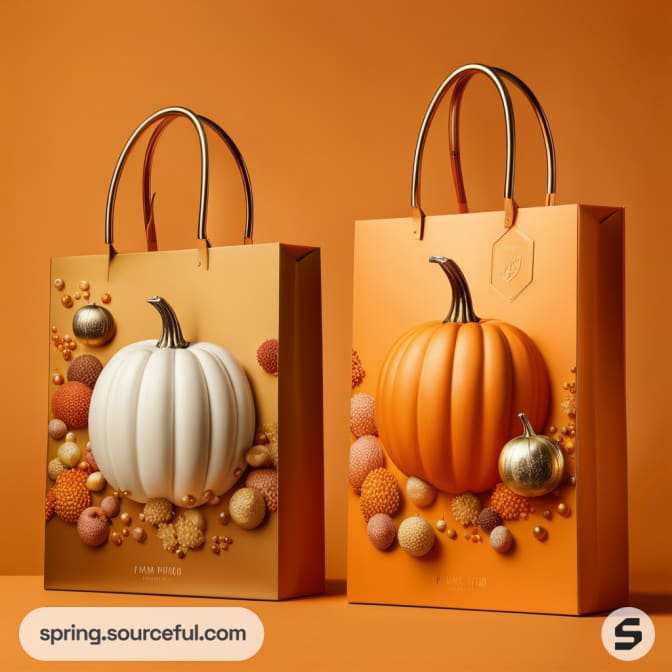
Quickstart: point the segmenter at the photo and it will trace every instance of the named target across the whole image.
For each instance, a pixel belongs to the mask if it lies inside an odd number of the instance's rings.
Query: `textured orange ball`
[[[360,509],[367,523],[376,513],[384,513],[390,516],[394,516],[400,506],[400,491],[394,475],[388,470],[384,468],[379,468],[370,472],[365,479],[361,488]]]
[[[88,423],[88,414],[92,391],[88,386],[83,383],[75,381],[70,381],[57,389],[52,398],[52,410],[55,417],[65,422],[69,429],[80,429],[86,427]]]
[[[278,339],[272,338],[263,342],[258,348],[256,353],[257,361],[262,368],[268,373],[275,375],[278,373]]]
[[[68,523],[77,523],[82,512],[92,504],[91,494],[86,486],[87,472],[75,468],[64,471],[57,479],[51,491],[54,502],[53,510],[59,518]]]
[[[378,431],[376,421],[376,405],[374,397],[365,393],[359,393],[351,396],[350,428],[352,433],[357,437],[368,435],[378,436]]]
[[[530,511],[530,505],[528,499],[510,490],[505,484],[500,482],[496,485],[491,497],[490,503],[490,507],[498,513],[504,521],[518,519],[522,516],[526,516]]]
[[[373,470],[384,466],[384,457],[380,441],[374,436],[367,435],[357,439],[350,445],[349,464],[349,481],[355,493],[359,495],[363,483],[367,475]]]

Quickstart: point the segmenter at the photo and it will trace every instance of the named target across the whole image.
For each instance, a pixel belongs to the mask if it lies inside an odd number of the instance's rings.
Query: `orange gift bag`
[[[350,601],[394,604],[578,614],[624,605],[628,596],[628,577],[623,303],[624,213],[620,207],[555,204],[555,153],[547,118],[532,91],[519,78],[501,69],[475,64],[456,69],[438,88],[423,119],[414,155],[411,217],[356,222],[355,233],[353,355],[366,375],[353,380],[351,423],[348,553],[348,596]],[[507,136],[504,211],[467,213],[459,156],[458,128],[462,93],[473,75],[486,76],[496,87],[504,108]],[[515,121],[508,85],[518,86],[533,105],[543,133],[547,152],[548,190],[545,207],[518,208],[513,197]],[[440,102],[450,90],[450,143],[460,214],[428,216],[420,208],[420,171],[426,135]]]

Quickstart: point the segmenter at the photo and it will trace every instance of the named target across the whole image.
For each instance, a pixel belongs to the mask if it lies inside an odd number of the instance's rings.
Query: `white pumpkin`
[[[91,449],[101,471],[111,485],[134,501],[145,502],[151,498],[162,497],[179,506],[196,506],[230,490],[246,467],[245,452],[252,445],[255,428],[255,411],[252,391],[244,370],[231,353],[218,345],[202,342],[190,344],[184,340],[174,312],[162,297],[147,299],[161,314],[163,325],[161,340],[136,342],[121,349],[106,364],[97,381],[91,400],[89,414],[89,433]]]

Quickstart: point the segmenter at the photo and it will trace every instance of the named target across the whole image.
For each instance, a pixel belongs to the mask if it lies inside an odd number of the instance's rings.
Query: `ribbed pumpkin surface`
[[[414,327],[395,342],[383,363],[377,386],[376,412],[379,435],[388,455],[404,474],[419,477],[445,492],[460,493],[467,490],[482,492],[494,486],[499,479],[498,466],[499,452],[508,440],[519,433],[518,413],[524,411],[535,428],[541,428],[546,417],[549,398],[548,374],[542,356],[530,338],[518,328],[500,321],[493,320],[477,322],[431,322]]]

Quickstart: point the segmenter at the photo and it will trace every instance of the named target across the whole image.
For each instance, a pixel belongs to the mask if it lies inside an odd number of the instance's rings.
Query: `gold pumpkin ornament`
[[[74,315],[72,326],[74,334],[89,346],[101,346],[110,342],[114,335],[116,330],[115,322],[112,314],[107,308],[92,303],[78,309]]]
[[[533,497],[543,495],[553,491],[561,484],[564,473],[564,457],[562,451],[556,442],[548,436],[536,434],[524,412],[518,415],[523,425],[524,433],[506,443],[500,454],[498,463],[500,476],[505,485],[514,492],[525,497]]]

